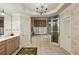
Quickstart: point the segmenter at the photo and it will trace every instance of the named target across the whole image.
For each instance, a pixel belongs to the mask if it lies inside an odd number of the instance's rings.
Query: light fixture
[[[3,9],[1,10],[0,11],[0,15],[5,15],[4,9]]]
[[[48,10],[47,5],[48,4],[38,4],[36,7],[36,12],[40,14],[40,15],[44,15],[47,11]]]

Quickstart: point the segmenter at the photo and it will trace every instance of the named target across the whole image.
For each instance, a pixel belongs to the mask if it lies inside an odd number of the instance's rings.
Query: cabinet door
[[[13,38],[8,40],[7,40],[6,44],[7,42],[7,53],[8,55],[12,53],[14,49],[13,42],[14,42]]]
[[[19,44],[20,39],[19,35],[16,40],[16,48],[19,48],[20,42]]]
[[[14,39],[14,48],[15,50],[19,48],[19,39],[21,38],[17,37],[15,38]]]
[[[5,55],[6,53],[5,42],[5,41],[1,42],[0,43],[0,55]]]

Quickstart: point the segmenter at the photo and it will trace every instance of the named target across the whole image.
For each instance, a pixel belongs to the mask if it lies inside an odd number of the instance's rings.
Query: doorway
[[[71,53],[71,17],[69,16],[67,17],[66,17],[61,21],[60,26],[61,24],[60,31],[60,46],[64,48],[66,50]]]

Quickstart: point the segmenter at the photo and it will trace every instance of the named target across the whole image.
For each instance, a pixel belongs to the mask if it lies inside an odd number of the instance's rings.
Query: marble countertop
[[[13,36],[4,36],[0,37],[0,42],[6,40],[10,39],[14,37],[19,36],[20,35],[15,35]]]

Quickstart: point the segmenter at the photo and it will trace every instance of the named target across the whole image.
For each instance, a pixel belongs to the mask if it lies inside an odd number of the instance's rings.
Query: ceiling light
[[[47,5],[48,4],[38,4],[36,7],[36,12],[40,14],[40,15],[44,15],[47,11],[48,10]]]

